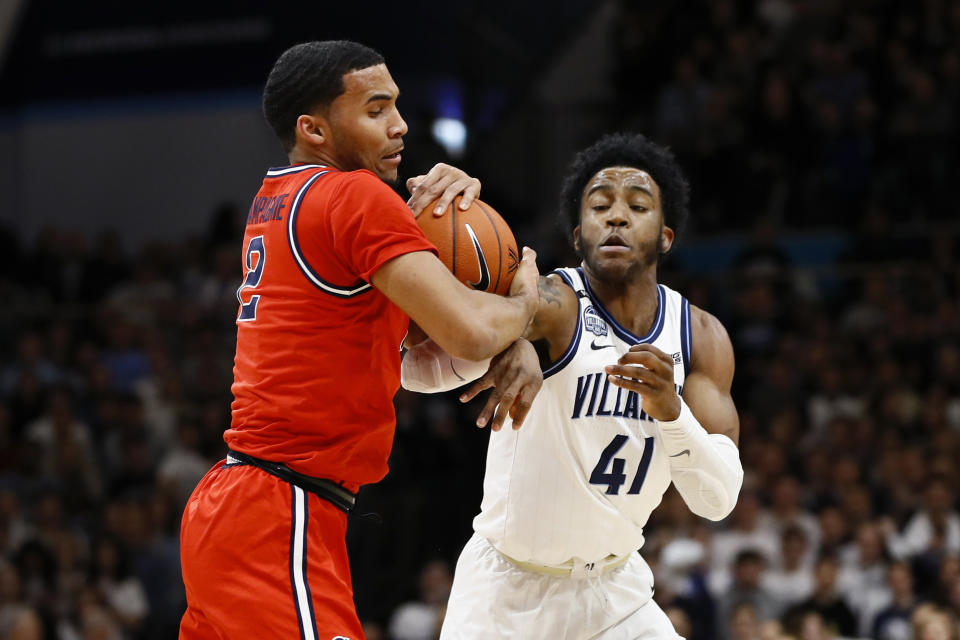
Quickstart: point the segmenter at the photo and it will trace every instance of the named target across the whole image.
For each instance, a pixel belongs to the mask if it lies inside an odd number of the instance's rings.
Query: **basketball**
[[[475,289],[503,295],[508,293],[513,277],[519,266],[520,256],[514,235],[505,221],[491,206],[476,199],[467,210],[458,209],[461,197],[457,196],[441,217],[432,214],[436,201],[427,206],[416,220],[428,239],[438,248],[438,257],[461,282]]]

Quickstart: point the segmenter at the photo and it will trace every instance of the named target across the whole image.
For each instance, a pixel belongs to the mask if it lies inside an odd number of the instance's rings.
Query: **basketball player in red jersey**
[[[406,203],[385,183],[396,181],[407,126],[396,108],[398,90],[379,53],[348,40],[300,44],[281,54],[267,79],[263,101],[265,116],[288,153],[290,166],[269,170],[248,214],[242,257],[244,273],[239,293],[231,427],[224,433],[231,452],[204,477],[186,506],[181,531],[181,559],[188,604],[180,629],[180,639],[271,638],[320,640],[364,638],[354,606],[345,541],[346,522],[360,486],[383,478],[396,424],[392,399],[399,386],[401,341],[411,319],[450,354],[477,361],[505,351],[523,333],[538,305],[535,253],[526,248],[508,298],[464,288],[437,258]],[[479,183],[454,168],[438,164],[417,186],[413,207],[421,207],[442,192],[442,206],[463,190],[468,202],[478,195]]]

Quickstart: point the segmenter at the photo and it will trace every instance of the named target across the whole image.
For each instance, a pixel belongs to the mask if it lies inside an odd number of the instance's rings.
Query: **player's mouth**
[[[382,159],[385,163],[390,164],[399,165],[401,161],[402,157],[401,153],[405,147],[400,147],[392,153],[382,157]]]
[[[606,254],[621,253],[629,251],[629,246],[618,234],[611,234],[604,239],[600,244],[599,248],[601,252]]]

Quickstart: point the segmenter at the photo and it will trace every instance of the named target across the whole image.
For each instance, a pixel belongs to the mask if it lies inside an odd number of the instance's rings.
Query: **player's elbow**
[[[702,487],[693,499],[687,499],[688,506],[695,515],[713,521],[720,521],[727,517],[733,510],[736,504],[737,494],[730,495],[724,487],[715,485],[710,487]]]
[[[711,521],[721,521],[731,514],[736,504],[736,500],[727,500],[710,504],[705,501],[695,507],[691,506],[691,511],[696,515]]]
[[[696,515],[712,521],[723,520],[732,512],[736,504],[743,481],[743,467],[737,464],[724,469],[722,473],[711,474],[699,469],[674,470],[674,483],[690,510]]]
[[[490,360],[475,362],[454,357],[446,352],[431,338],[409,348],[404,355],[401,365],[401,385],[404,389],[421,393],[436,393],[450,390],[471,382],[482,376],[489,367]]]

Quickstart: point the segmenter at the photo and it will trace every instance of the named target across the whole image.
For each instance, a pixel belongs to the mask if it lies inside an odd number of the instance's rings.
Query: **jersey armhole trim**
[[[688,300],[684,297],[682,300],[681,308],[680,331],[681,345],[684,373],[684,379],[689,376],[692,344],[690,314],[690,305]]]
[[[582,311],[580,301],[580,295],[577,298],[577,322],[574,334],[567,348],[562,356],[543,371],[543,378],[545,379],[558,372],[566,366],[572,360],[578,349],[582,331]],[[576,294],[578,290],[571,279],[565,272],[560,269],[550,272],[558,275]]]
[[[351,285],[342,286],[330,283],[321,278],[317,272],[311,267],[304,257],[297,238],[296,223],[299,208],[307,191],[320,177],[327,174],[329,170],[320,171],[306,180],[294,198],[288,218],[288,242],[294,259],[301,271],[311,283],[323,292],[336,297],[349,298],[372,290],[372,285],[361,280]]]

